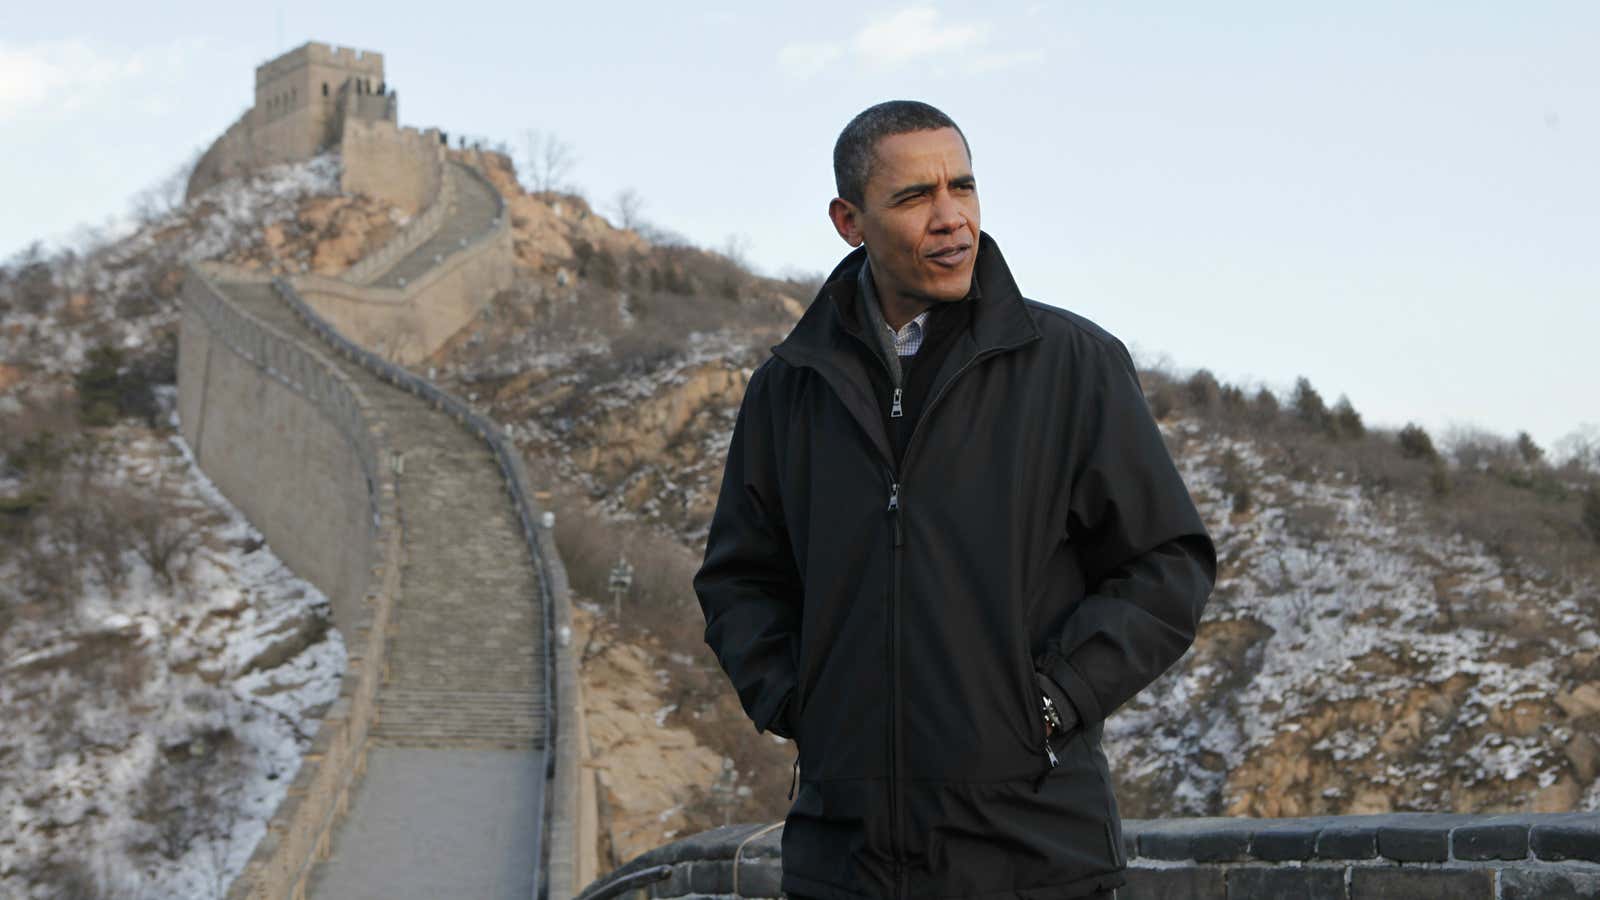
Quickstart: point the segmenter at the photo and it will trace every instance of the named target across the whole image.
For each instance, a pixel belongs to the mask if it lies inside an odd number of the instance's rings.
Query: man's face
[[[841,236],[853,247],[866,242],[875,284],[884,299],[915,302],[962,300],[969,291],[977,250],[979,230],[979,202],[971,164],[961,136],[953,127],[888,136],[879,141],[860,207],[838,198],[830,206],[830,216]]]

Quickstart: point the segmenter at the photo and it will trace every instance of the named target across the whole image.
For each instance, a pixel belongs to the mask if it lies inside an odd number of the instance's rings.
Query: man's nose
[[[941,233],[956,230],[965,224],[966,218],[960,204],[956,200],[952,193],[948,191],[940,191],[935,195],[932,212],[932,220],[929,225],[933,231]]]

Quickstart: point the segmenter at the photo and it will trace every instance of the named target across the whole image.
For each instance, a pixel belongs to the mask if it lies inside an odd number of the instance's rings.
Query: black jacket
[[[705,635],[757,729],[792,736],[798,744],[799,786],[782,838],[784,890],[824,898],[1068,898],[1123,884],[1121,824],[1101,739],[1104,718],[1170,667],[1190,646],[1216,574],[1215,548],[1161,439],[1124,344],[1085,318],[1022,297],[992,238],[982,233],[975,273],[980,289],[971,321],[941,365],[901,465],[893,458],[860,346],[875,338],[839,312],[865,252],[858,248],[839,264],[792,332],[752,374],[738,413],[704,560],[693,581],[707,623]],[[1046,745],[1036,670],[1049,675],[1075,706],[1082,722]]]

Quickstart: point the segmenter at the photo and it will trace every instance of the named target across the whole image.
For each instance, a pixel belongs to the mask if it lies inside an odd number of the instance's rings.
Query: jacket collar
[[[864,244],[848,253],[827,277],[823,286],[787,337],[771,349],[783,358],[832,354],[853,349],[841,339],[866,340],[873,347],[876,337],[863,326],[871,318],[859,316],[850,306],[856,299],[857,277],[867,258]],[[970,331],[970,349],[974,354],[1019,345],[1041,337],[996,241],[986,232],[980,231],[975,269],[976,295],[960,302],[975,302]]]
[[[861,352],[852,344],[861,343],[887,368],[877,349],[877,338],[869,330],[872,317],[859,315],[857,278],[867,256],[864,245],[847,254],[829,275],[817,295],[786,338],[770,350],[790,365],[813,367],[824,377],[893,468],[893,456]],[[1041,335],[993,237],[980,231],[974,277],[977,290],[960,302],[974,302],[970,327],[957,339],[931,384],[928,412],[949,382],[981,356],[1011,350],[1040,339]]]

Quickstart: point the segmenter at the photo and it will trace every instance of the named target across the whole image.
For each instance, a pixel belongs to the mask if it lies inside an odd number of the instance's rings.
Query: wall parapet
[[[1269,819],[1238,817],[1122,820],[1127,883],[1116,891],[1119,900],[1151,900],[1181,897],[1197,900],[1256,900],[1283,897],[1411,900],[1424,897],[1493,900],[1600,896],[1600,812],[1477,814],[1409,813]],[[749,898],[780,898],[782,822],[769,825],[738,824],[713,829],[649,850],[583,889],[578,900],[605,900],[612,897],[684,898],[734,895]]]
[[[282,898],[302,889],[313,863],[328,850],[336,820],[348,807],[348,795],[364,768],[367,736],[376,718],[378,691],[387,657],[387,630],[400,589],[401,530],[394,476],[386,463],[388,442],[370,403],[357,384],[317,350],[303,345],[234,303],[213,279],[262,281],[259,276],[211,264],[189,267],[184,299],[205,322],[210,334],[327,415],[352,444],[366,474],[371,515],[371,575],[356,621],[339,623],[346,639],[347,661],[338,696],[319,723],[312,745],[241,874],[229,887],[229,898]]]

